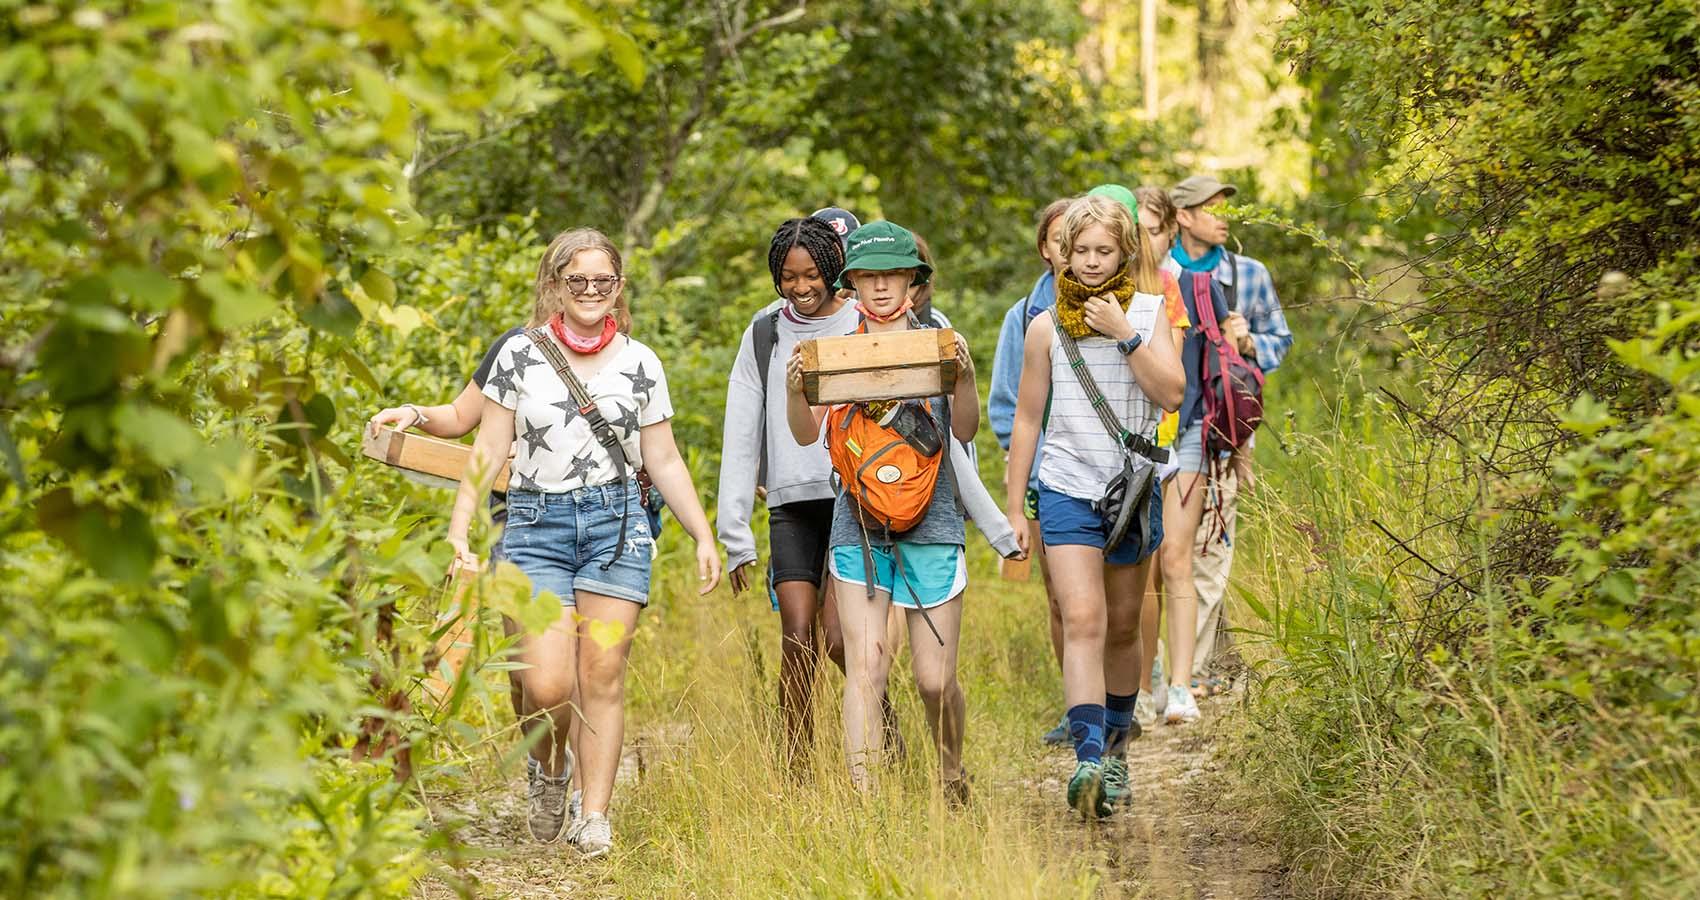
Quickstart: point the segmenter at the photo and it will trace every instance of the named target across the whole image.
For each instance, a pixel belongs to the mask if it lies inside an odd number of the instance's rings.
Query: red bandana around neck
[[[592,338],[581,337],[565,327],[562,315],[558,314],[549,319],[549,326],[554,336],[563,344],[575,352],[581,354],[593,354],[607,347],[612,341],[617,332],[616,321],[612,315],[606,315],[603,328],[599,336]]]
[[[912,298],[906,297],[902,305],[894,312],[887,316],[880,316],[874,313],[865,305],[858,301],[858,309],[861,315],[868,319],[883,323],[891,322],[909,313],[914,307]]]

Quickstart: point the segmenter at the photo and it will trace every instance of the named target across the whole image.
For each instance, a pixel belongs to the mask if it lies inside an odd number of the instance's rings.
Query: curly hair
[[[842,272],[845,260],[843,244],[829,223],[810,217],[788,219],[777,229],[770,244],[768,259],[770,273],[776,293],[780,291],[781,271],[786,257],[792,249],[799,246],[803,247],[814,263],[830,292]]]
[[[1085,230],[1094,225],[1101,225],[1109,232],[1124,255],[1124,264],[1137,290],[1146,293],[1161,294],[1163,289],[1155,260],[1147,242],[1143,240],[1129,209],[1121,203],[1103,196],[1085,196],[1074,201],[1064,215],[1063,222],[1067,245],[1071,248]]]

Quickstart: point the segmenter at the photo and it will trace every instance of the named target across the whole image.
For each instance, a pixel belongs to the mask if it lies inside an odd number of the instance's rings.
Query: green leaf
[[[370,298],[386,305],[394,304],[397,294],[395,282],[388,274],[376,268],[370,268],[359,276],[358,283],[361,288]]]
[[[529,36],[543,45],[553,54],[558,62],[565,64],[594,53],[603,47],[603,35],[597,30],[578,30],[570,36],[563,32],[558,24],[533,11],[525,10],[520,15],[521,24]]]
[[[135,584],[145,583],[151,573],[152,565],[158,553],[158,546],[148,516],[139,509],[127,505],[117,510],[94,506],[84,508],[77,517],[75,548],[80,556],[101,576],[110,580]]]
[[[216,330],[227,331],[238,329],[261,320],[275,312],[277,305],[275,300],[248,285],[235,283],[220,276],[211,276],[194,281],[196,289],[212,300],[211,323]]]
[[[623,31],[616,28],[608,28],[603,31],[608,51],[615,64],[625,76],[634,89],[641,88],[645,77],[645,63],[640,49],[635,41]]]
[[[171,154],[174,165],[185,175],[193,180],[217,171],[224,163],[213,138],[186,120],[177,119],[167,123],[164,130],[172,141]]]
[[[378,315],[379,319],[387,325],[397,330],[401,339],[405,340],[412,332],[424,324],[423,316],[417,308],[406,305],[380,307]]]
[[[117,632],[119,637],[118,646],[124,656],[141,666],[156,671],[166,671],[176,658],[178,642],[176,633],[168,623],[158,616],[143,616],[123,623]]]
[[[182,284],[156,270],[132,266],[118,266],[111,269],[112,280],[118,289],[133,298],[142,308],[156,312],[163,312],[170,309],[178,303],[182,296]]]
[[[301,311],[301,319],[313,328],[345,337],[351,336],[362,320],[361,312],[344,292],[332,286],[321,294],[316,301],[305,306]]]
[[[114,417],[114,425],[119,433],[141,448],[148,457],[161,466],[170,467],[179,465],[189,460],[202,450],[204,445],[197,431],[175,415],[159,407],[135,403],[121,407]]]
[[[527,634],[540,635],[561,618],[560,598],[548,591],[539,592],[533,597],[530,580],[515,564],[503,559],[478,578],[474,589],[481,592],[484,604],[511,618],[522,626]]]
[[[351,350],[344,350],[340,353],[340,357],[349,370],[364,384],[374,392],[379,393],[383,392],[383,386],[367,365]]]

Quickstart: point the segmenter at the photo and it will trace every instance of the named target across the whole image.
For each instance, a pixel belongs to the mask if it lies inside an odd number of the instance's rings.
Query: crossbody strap
[[[597,440],[608,453],[622,483],[626,478],[628,469],[637,468],[628,457],[624,446],[600,410],[587,388],[572,370],[565,356],[543,328],[534,328],[527,331],[527,335],[541,350],[566,386],[579,414],[585,418]]]
[[[541,350],[566,386],[581,416],[585,418],[598,442],[602,445],[609,456],[622,489],[630,476],[629,471],[638,468],[626,455],[624,446],[601,412],[587,388],[571,369],[567,359],[543,327],[527,330],[527,335]],[[621,558],[626,550],[627,522],[628,517],[623,509],[621,516],[616,550],[612,558],[599,565],[605,571]]]
[[[1155,461],[1166,461],[1168,455],[1164,452],[1162,460],[1157,458],[1159,450],[1149,438],[1131,432],[1121,425],[1089,371],[1075,340],[1060,323],[1060,318],[1053,314],[1053,326],[1068,359],[1070,368],[1080,383],[1092,407],[1106,431],[1118,445]]]

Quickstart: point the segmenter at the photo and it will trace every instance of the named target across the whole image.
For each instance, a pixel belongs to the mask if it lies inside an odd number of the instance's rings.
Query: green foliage
[[[9,330],[0,357],[0,453],[6,466],[0,552],[0,890],[13,896],[404,895],[425,867],[426,822],[387,764],[355,763],[349,748],[363,717],[383,713],[380,687],[418,670],[423,636],[405,629],[393,652],[379,641],[393,603],[429,616],[445,554],[427,549],[438,533],[393,511],[400,494],[341,478],[358,426],[393,342],[464,302],[450,294],[398,297],[394,278],[430,228],[414,210],[406,174],[425,134],[480,132],[551,98],[532,64],[545,57],[568,65],[605,48],[628,80],[642,75],[633,44],[569,3],[486,4],[404,0],[380,4],[9,4],[0,9],[0,241]],[[428,762],[433,720],[396,723]],[[452,360],[462,378],[471,350]]]
[[[1563,536],[1556,553],[1565,570],[1538,587],[1535,612],[1553,646],[1548,684],[1585,702],[1633,706],[1685,733],[1687,742],[1700,739],[1700,520],[1700,353],[1693,343],[1700,319],[1700,297],[1664,304],[1646,337],[1613,344],[1622,363],[1650,375],[1669,390],[1655,413],[1621,424],[1594,402],[1579,399],[1566,424],[1588,440],[1559,461],[1553,472],[1566,500],[1553,517]]]

